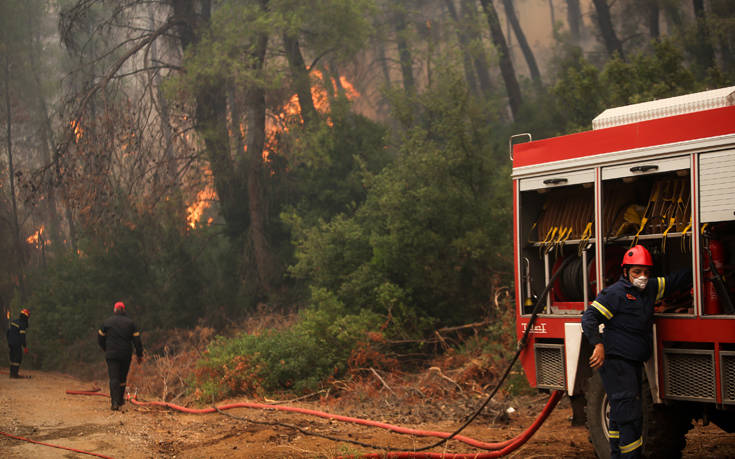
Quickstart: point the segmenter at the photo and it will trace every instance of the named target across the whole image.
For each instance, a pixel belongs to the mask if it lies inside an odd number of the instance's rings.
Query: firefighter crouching
[[[108,370],[110,389],[111,409],[117,411],[124,403],[124,397],[126,386],[126,381],[132,358],[132,348],[134,343],[138,362],[142,361],[143,350],[139,332],[134,322],[126,315],[124,302],[117,302],[114,306],[114,314],[105,320],[102,326],[98,331],[98,343],[105,353]]]
[[[641,458],[643,442],[642,435],[642,407],[641,392],[642,364],[650,358],[652,349],[652,331],[654,304],[665,296],[684,287],[691,286],[691,269],[686,269],[667,276],[648,280],[653,264],[651,255],[645,247],[637,244],[626,252],[622,260],[623,274],[619,280],[603,290],[583,314],[582,325],[585,336],[594,347],[590,362],[591,367],[599,370],[610,407],[609,428],[611,458]],[[603,335],[599,331],[599,325],[605,323]]]
[[[28,352],[26,341],[26,334],[29,324],[28,322],[30,314],[29,309],[22,309],[19,314],[18,318],[11,321],[8,329],[6,333],[9,348],[10,378],[16,379],[20,378],[19,371],[21,365],[23,354]]]

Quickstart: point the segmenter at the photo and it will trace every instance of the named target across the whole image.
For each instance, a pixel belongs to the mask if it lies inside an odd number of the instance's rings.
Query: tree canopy
[[[517,132],[534,132],[534,139],[589,129],[592,119],[606,108],[729,85],[735,81],[733,2],[647,1],[644,9],[634,0],[565,2],[445,0],[392,2],[381,0],[163,0],[159,1],[61,0],[16,1],[0,3],[0,125],[0,253],[6,261],[0,269],[0,304],[4,318],[24,306],[34,310],[36,365],[63,366],[68,359],[53,359],[60,345],[74,349],[69,359],[83,359],[95,329],[117,300],[125,301],[144,329],[189,328],[204,324],[223,331],[257,310],[302,311],[300,325],[285,335],[268,334],[272,342],[303,339],[316,349],[321,345],[346,347],[317,362],[301,362],[319,368],[318,381],[371,329],[392,337],[420,339],[437,328],[498,315],[492,300],[512,283],[512,200],[507,138]],[[239,345],[266,360],[283,358],[275,351],[268,356],[255,338],[243,338]],[[313,382],[295,366],[269,383],[274,387],[295,375]],[[231,344],[219,342],[219,359],[230,355]],[[360,324],[360,330],[346,325],[345,316]]]

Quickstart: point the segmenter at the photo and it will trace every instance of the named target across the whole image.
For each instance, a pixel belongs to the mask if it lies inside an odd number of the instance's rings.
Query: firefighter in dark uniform
[[[21,365],[23,354],[28,352],[26,341],[26,332],[29,326],[28,321],[30,315],[29,310],[24,308],[20,312],[18,318],[11,321],[8,329],[6,333],[9,348],[10,378],[16,379],[20,378],[19,373],[19,369]]]
[[[672,292],[691,285],[691,269],[686,269],[665,277],[658,277],[649,282],[649,277],[653,264],[651,255],[645,247],[637,244],[626,252],[622,260],[623,274],[617,282],[602,290],[582,316],[582,325],[585,336],[594,347],[589,366],[599,370],[610,406],[609,427],[611,458],[641,458],[643,442],[642,435],[642,408],[641,393],[642,365],[651,357],[654,304]],[[601,336],[599,329],[599,324],[604,324],[604,331]]]
[[[105,320],[102,326],[98,331],[98,342],[100,346],[106,353],[106,361],[108,368],[111,404],[111,409],[117,411],[124,403],[124,398],[127,377],[131,362],[133,344],[135,347],[138,363],[141,363],[143,350],[139,332],[134,322],[126,315],[124,302],[117,302],[114,306],[114,314]]]

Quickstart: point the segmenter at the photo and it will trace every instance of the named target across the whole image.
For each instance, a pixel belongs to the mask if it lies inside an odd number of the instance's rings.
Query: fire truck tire
[[[681,411],[661,405],[654,405],[648,383],[645,378],[642,385],[643,407],[643,457],[655,457],[680,458],[686,442],[686,434],[691,427],[691,418]],[[609,407],[599,372],[594,372],[592,376],[587,379],[585,386],[585,411],[590,442],[591,442],[598,458],[603,459],[610,459],[608,426],[609,412]]]
[[[607,396],[604,390],[601,378],[598,372],[594,371],[592,375],[587,379],[584,387],[586,424],[589,436],[589,439],[592,444],[596,454],[599,459],[610,459],[609,435],[608,431],[609,407],[607,400]]]
[[[669,458],[681,458],[683,450],[686,444],[686,434],[692,428],[691,417],[684,411],[673,406],[654,405],[648,381],[644,378],[642,386],[643,424],[643,438],[644,442],[643,457],[650,458],[664,457]]]

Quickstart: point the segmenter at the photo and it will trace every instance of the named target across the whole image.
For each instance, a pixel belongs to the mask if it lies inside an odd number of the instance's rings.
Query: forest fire
[[[346,98],[351,101],[360,96],[360,94],[348,80],[344,76],[340,76],[338,81],[331,76],[327,82],[323,73],[318,70],[312,72],[315,79],[320,81],[320,84],[315,84],[311,86],[311,94],[315,108],[319,113],[324,114],[328,112],[330,107],[330,95],[327,91],[327,86],[331,86],[334,95],[343,91]],[[284,106],[282,111],[278,116],[279,120],[285,121],[299,115],[301,111],[297,94],[294,94]],[[327,118],[327,125],[332,126],[331,120]],[[288,131],[285,127],[283,131]]]
[[[79,142],[84,133],[84,132],[80,124],[77,120],[71,120],[69,124],[73,130],[75,138],[75,142]]]
[[[38,230],[26,239],[27,243],[34,246],[38,248],[44,245],[48,244],[48,243],[43,236],[45,228],[43,224]]]
[[[212,201],[217,199],[216,193],[212,187],[208,185],[207,187],[197,193],[196,199],[186,208],[187,218],[187,224],[190,228],[194,229],[200,221],[205,210],[211,206]],[[207,221],[207,225],[211,224],[214,219],[210,217]]]
[[[264,164],[270,164],[270,152],[276,150],[278,145],[277,136],[289,131],[289,125],[296,121],[301,122],[300,115],[301,111],[298,97],[295,93],[282,108],[280,112],[267,119],[266,128],[266,134],[267,142],[262,154]],[[344,76],[340,76],[338,81],[334,78],[330,78],[327,82],[322,72],[315,70],[313,75],[318,82],[311,87],[311,93],[315,108],[319,113],[324,114],[329,113],[331,96],[328,92],[328,88],[332,90],[332,94],[341,93],[349,100],[357,98],[360,94]],[[186,210],[188,227],[194,229],[199,224],[205,210],[211,207],[211,202],[217,200],[217,195],[211,184],[211,171],[206,170],[204,174],[207,178],[209,183],[206,187],[198,192],[196,197]],[[240,123],[239,128],[241,137],[246,138],[246,128],[244,123]],[[213,219],[209,218],[206,223],[208,225],[212,224]],[[327,125],[332,126],[331,120],[327,118]],[[243,145],[243,150],[247,152],[247,145]],[[73,124],[76,133],[77,125]]]
[[[278,144],[277,135],[289,132],[289,126],[295,123],[299,124],[303,121],[301,117],[301,109],[297,93],[293,95],[284,105],[281,110],[266,119],[266,146],[263,151],[262,158],[265,165],[270,163],[270,152],[276,150]],[[338,81],[331,76],[327,82],[322,72],[315,69],[312,73],[317,82],[311,86],[311,95],[315,109],[321,114],[329,113],[331,95],[327,90],[331,83],[332,94],[342,93],[350,101],[360,96],[358,92],[345,76],[340,76]],[[240,133],[242,137],[246,138],[246,129],[244,124],[240,123]],[[326,122],[330,127],[334,124],[328,116]],[[247,145],[243,145],[243,150],[247,152]]]

